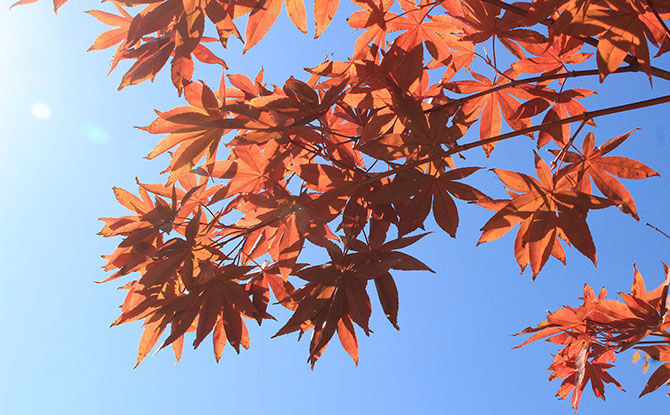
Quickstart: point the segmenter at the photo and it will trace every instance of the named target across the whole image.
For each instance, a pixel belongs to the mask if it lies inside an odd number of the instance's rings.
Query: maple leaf
[[[386,23],[398,15],[389,11],[395,0],[380,0],[376,2],[372,0],[352,0],[357,5],[365,10],[355,11],[347,20],[348,24],[355,29],[365,29],[365,32],[359,36],[354,46],[353,58],[356,59],[365,53],[364,46],[369,45],[371,41],[379,49],[384,50],[386,46],[385,40],[387,32],[392,30]]]
[[[239,128],[245,125],[245,121],[226,117],[226,113],[220,109],[220,105],[217,97],[205,84],[199,85],[192,82],[187,88],[187,96],[190,100],[191,106],[179,107],[163,113],[157,111],[159,118],[143,129],[153,134],[170,133],[161,140],[146,158],[152,159],[164,153],[173,147],[178,147],[171,155],[171,161],[169,166],[164,172],[170,171],[168,184],[174,183],[181,176],[188,173],[194,164],[206,154],[207,161],[213,161],[220,138],[232,128]]]
[[[336,239],[327,225],[342,209],[341,199],[329,200],[318,200],[316,195],[304,194],[298,197],[287,194],[285,190],[275,188],[274,190],[240,197],[235,208],[246,215],[235,223],[235,228],[256,232],[247,248],[257,245],[262,241],[264,252],[254,252],[253,257],[267,252],[277,264],[281,274],[286,279],[293,269],[307,239],[318,245],[323,245],[328,238]]]
[[[336,330],[342,345],[352,358],[358,365],[358,346],[352,322],[356,322],[369,335],[368,321],[371,311],[370,301],[365,289],[367,284],[367,279],[351,268],[330,263],[319,266],[307,268],[297,272],[297,276],[309,282],[304,286],[293,292],[285,301],[292,301],[298,304],[293,315],[288,321],[273,337],[300,330],[301,334],[310,329],[314,330],[310,343],[310,352],[308,360],[313,367],[325,349]]]
[[[613,138],[604,143],[599,147],[595,145],[594,135],[590,133],[585,136],[582,146],[581,154],[570,152],[566,155],[566,159],[570,164],[564,168],[563,174],[571,179],[581,192],[591,193],[590,179],[592,179],[598,189],[624,212],[639,220],[636,207],[632,198],[623,185],[617,180],[613,176],[629,179],[642,179],[654,176],[659,176],[659,174],[644,164],[634,160],[618,156],[605,156],[625,141],[635,130],[626,133]]]
[[[367,222],[370,210],[367,196],[371,190],[370,186],[358,188],[354,185],[356,181],[365,178],[360,171],[353,169],[341,169],[326,165],[316,164],[303,164],[293,168],[298,175],[303,179],[303,184],[306,188],[325,192],[317,196],[327,199],[329,192],[338,192],[338,198],[346,202],[342,210],[342,221],[338,229],[344,229],[345,235],[349,238],[354,237],[363,230]]]
[[[180,183],[190,190],[186,192],[173,186],[140,184],[140,198],[122,189],[115,188],[115,195],[120,203],[137,214],[133,216],[126,216],[119,218],[100,218],[106,223],[100,234],[107,237],[119,235],[124,236],[124,240],[112,254],[104,257],[109,261],[105,267],[107,270],[118,269],[106,282],[138,270],[145,274],[149,268],[157,266],[155,262],[160,262],[169,244],[173,244],[170,250],[171,260],[163,263],[168,267],[177,266],[172,260],[181,261],[184,257],[176,254],[174,247],[179,246],[186,250],[183,254],[188,255],[187,249],[194,244],[198,228],[196,228],[202,218],[200,210],[202,205],[219,189],[218,185],[206,188],[206,180],[201,180],[199,185],[192,175],[183,178]],[[174,230],[187,237],[188,243],[174,239],[163,244],[163,235],[168,234]],[[155,202],[150,199],[149,192],[156,194]],[[171,199],[170,205],[159,195]],[[205,238],[204,234],[199,238]]]
[[[120,204],[136,213],[136,215],[117,218],[101,218],[106,224],[98,234],[108,237],[120,235],[125,236],[124,240],[112,254],[104,257],[107,261],[106,270],[118,269],[119,270],[102,282],[107,282],[143,268],[149,263],[149,259],[155,254],[163,243],[160,231],[167,228],[172,229],[173,211],[162,199],[156,198],[156,204],[152,202],[146,191],[140,190],[142,197],[141,199],[120,188],[114,188],[115,195]]]
[[[406,271],[413,270],[423,270],[435,273],[431,268],[415,258],[398,250],[413,244],[428,234],[425,233],[408,237],[400,237],[394,240],[386,241],[386,235],[390,224],[385,221],[373,218],[370,227],[370,235],[367,243],[357,239],[352,241],[351,249],[357,252],[350,256],[352,262],[367,270],[370,278],[374,279],[376,291],[385,314],[392,325],[399,331],[397,320],[399,303],[397,286],[389,270],[393,269]]]
[[[97,37],[94,43],[88,50],[99,50],[108,48],[113,46],[119,44],[116,50],[110,65],[110,74],[122,58],[126,49],[127,41],[127,36],[130,25],[133,19],[131,15],[126,12],[123,8],[115,4],[116,8],[120,12],[121,16],[97,10],[91,10],[87,12],[101,22],[111,26],[117,26],[117,28],[106,31]]]
[[[565,379],[560,386],[556,396],[560,399],[565,399],[572,392],[572,398],[571,402],[573,409],[577,409],[581,398],[582,392],[590,380],[594,395],[604,400],[604,383],[612,383],[624,392],[626,390],[606,371],[614,365],[608,363],[615,360],[615,356],[612,350],[601,351],[598,354],[598,347],[594,356],[591,348],[587,344],[581,345],[577,343],[570,346],[566,346],[562,351],[557,354],[556,359],[549,369],[555,371],[550,380],[553,378],[557,370],[563,373],[555,377],[564,377],[566,373],[570,373]],[[579,350],[575,357],[574,352],[575,349]],[[562,354],[565,350],[567,355]]]
[[[570,116],[576,116],[587,112],[583,106],[577,99],[586,97],[592,95],[594,91],[583,89],[562,90],[549,98],[554,102],[543,119],[542,123],[547,124],[557,120],[568,118]],[[542,146],[551,139],[559,145],[565,146],[568,141],[571,134],[570,125],[566,123],[559,127],[550,127],[540,130],[538,137],[538,148]],[[587,119],[586,123],[595,127],[595,122]]]
[[[448,26],[445,25],[443,21],[435,20],[429,14],[438,4],[432,4],[426,1],[421,1],[418,5],[412,0],[400,0],[399,3],[404,11],[402,15],[395,16],[390,18],[388,24],[388,29],[394,31],[405,31],[398,36],[394,42],[398,47],[406,51],[410,51],[425,42],[427,48],[433,57],[449,53],[444,49],[449,47],[445,41],[444,37],[451,34]]]
[[[564,399],[572,392],[572,405],[576,410],[585,385],[590,379],[595,396],[604,399],[604,383],[613,383],[623,390],[623,388],[605,371],[613,365],[607,362],[614,361],[614,352],[625,350],[636,344],[652,332],[664,338],[667,334],[667,325],[664,320],[667,312],[668,296],[668,287],[670,280],[668,267],[664,265],[666,278],[656,289],[649,291],[645,288],[644,278],[634,266],[634,278],[630,293],[619,293],[623,301],[607,300],[604,286],[598,297],[588,284],[584,286],[583,304],[577,308],[567,306],[548,315],[547,319],[534,328],[529,327],[517,334],[534,334],[517,348],[543,338],[554,343],[566,345],[557,355],[549,369],[554,371],[549,379],[565,378],[556,395]],[[651,377],[641,395],[651,392],[668,380],[668,370],[662,365]],[[670,360],[669,346],[664,345],[636,346],[656,360]]]
[[[521,119],[515,119],[514,115],[520,104],[515,97],[528,98],[527,92],[520,88],[511,87],[489,93],[483,94],[475,98],[468,99],[466,103],[462,105],[454,117],[457,123],[462,123],[468,126],[479,119],[480,123],[480,137],[483,139],[499,135],[501,130],[501,114],[510,127],[516,130],[528,127],[531,122]],[[446,83],[445,88],[460,94],[469,94],[488,91],[499,85],[505,85],[518,75],[509,69],[504,75],[492,81],[474,71],[470,71],[477,81],[458,81]],[[490,143],[483,146],[488,157],[496,144]]]
[[[458,212],[451,195],[464,200],[473,201],[488,198],[484,194],[470,186],[456,181],[470,175],[480,168],[474,167],[467,167],[430,174],[426,174],[417,170],[412,170],[398,174],[393,181],[372,195],[373,200],[384,203],[390,200],[407,200],[400,214],[400,222],[398,226],[399,235],[403,235],[423,226],[423,222],[432,210],[435,220],[440,227],[451,236],[455,237],[458,224]]]
[[[575,2],[569,5],[552,26],[557,33],[568,33],[574,36],[598,36],[597,64],[602,82],[606,76],[615,71],[629,54],[633,56],[644,72],[651,74],[650,59],[648,45],[648,40],[657,45],[659,40],[665,36],[656,16],[646,7],[646,3],[642,3],[624,0],[605,0],[601,2]]]
[[[173,24],[175,19],[184,11],[184,2],[177,0],[166,0],[168,1],[157,2],[142,9],[132,20],[130,27],[128,28],[127,41],[129,47],[133,47],[145,36],[159,31]],[[192,5],[195,2],[185,2]]]
[[[136,61],[126,73],[123,77],[119,86],[119,91],[127,86],[139,83],[149,79],[153,81],[156,75],[166,63],[173,51],[174,47],[174,42],[171,37],[166,36],[159,38],[154,38],[149,40],[138,47],[125,52],[122,59],[135,59]]]
[[[241,316],[254,317],[258,316],[258,311],[249,298],[244,286],[234,281],[245,276],[250,267],[227,266],[217,270],[214,277],[191,292],[186,296],[197,296],[197,300],[193,300],[194,304],[190,304],[190,308],[197,309],[199,305],[198,323],[194,347],[198,346],[203,339],[214,329],[219,320],[221,321],[225,332],[218,335],[216,341],[225,343],[226,338],[238,353],[240,345],[248,349],[248,336]],[[178,327],[164,342],[163,347],[182,335],[181,331]],[[182,320],[180,323],[182,328],[190,326],[192,321]]]
[[[553,312],[548,313],[547,319],[543,321],[536,327],[528,327],[514,336],[535,333],[523,343],[515,348],[519,348],[537,340],[545,338],[550,341],[560,344],[569,343],[578,336],[565,336],[565,332],[574,332],[578,334],[583,334],[588,330],[587,325],[587,319],[592,315],[605,299],[607,293],[604,287],[597,297],[591,287],[587,283],[584,286],[583,304],[578,308],[567,306]]]
[[[266,312],[270,299],[269,293],[271,288],[274,295],[279,302],[283,301],[295,290],[292,284],[276,273],[279,268],[275,266],[261,269],[261,271],[251,274],[251,277],[244,288],[252,295],[252,301],[258,312],[255,318],[260,326],[263,319],[274,319],[274,317]]]
[[[246,102],[237,102],[227,105],[221,109],[235,115],[234,119],[226,122],[231,122],[230,126],[239,129],[238,139],[248,142],[263,143],[272,140],[279,140],[282,144],[290,140],[291,135],[304,131],[306,126],[324,116],[329,109],[341,96],[346,85],[344,82],[330,87],[321,97],[312,87],[291,77],[281,90],[277,89],[271,94],[254,98]]]
[[[579,52],[583,46],[583,42],[577,38],[563,34],[559,34],[550,38],[548,48],[546,45],[538,43],[530,43],[525,45],[526,49],[536,56],[519,60],[512,64],[512,69],[519,72],[528,73],[541,73],[548,74],[565,72],[568,64],[580,64],[587,60],[592,54]]]
[[[159,2],[142,1],[138,2],[121,2],[129,6],[141,4],[149,4],[133,17],[115,3],[123,18],[99,11],[88,12],[102,22],[120,27],[106,32],[99,36],[91,49],[104,49],[120,42],[113,59],[110,73],[121,59],[136,59],[135,63],[123,77],[119,89],[153,78],[167,62],[168,58],[172,55],[171,72],[172,80],[179,94],[190,83],[193,72],[193,62],[192,55],[202,62],[220,65],[226,69],[226,63],[201,43],[216,40],[203,36],[205,15],[210,12],[210,18],[220,29],[220,37],[223,45],[231,31],[238,34],[225,8],[216,1],[192,0],[188,1],[176,0],[168,0]],[[147,36],[155,33],[156,37]]]
[[[273,141],[263,147],[263,153],[258,145],[252,144],[245,146],[237,146],[232,150],[228,160],[216,160],[203,166],[196,171],[213,178],[229,179],[227,184],[213,196],[211,203],[238,194],[258,193],[261,189],[270,188],[279,184],[283,178],[285,172],[278,167],[283,167],[284,160],[287,154],[280,152],[280,148]]]
[[[543,338],[554,343],[566,345],[555,355],[554,360],[549,368],[552,372],[550,380],[557,378],[564,379],[556,395],[561,399],[566,399],[572,392],[572,408],[577,409],[584,389],[590,380],[594,395],[604,400],[604,383],[614,383],[619,389],[624,390],[621,385],[606,371],[614,365],[608,363],[615,360],[613,348],[609,343],[604,345],[597,342],[598,311],[604,308],[609,312],[617,313],[625,310],[625,306],[618,302],[604,299],[607,291],[603,288],[597,298],[592,288],[585,284],[584,288],[583,305],[577,308],[567,306],[548,315],[547,320],[543,322],[536,328],[528,328],[517,334],[535,334],[518,347]]]
[[[613,0],[607,2],[607,7],[600,9],[590,8],[588,16],[596,25],[601,26],[603,30],[600,34],[600,39],[598,46],[597,60],[601,81],[610,73],[618,68],[628,53],[636,57],[642,70],[650,73],[649,53],[647,43],[647,38],[653,39],[645,22],[641,21],[640,16],[645,14],[645,9],[634,2]]]
[[[355,322],[368,336],[371,331],[368,326],[371,310],[370,300],[366,290],[368,280],[374,279],[383,308],[392,324],[397,328],[397,289],[393,280],[388,271],[392,269],[409,270],[432,270],[416,259],[397,250],[407,246],[422,238],[425,234],[384,242],[387,232],[383,229],[382,234],[374,234],[372,246],[357,240],[352,240],[352,248],[358,252],[345,254],[333,244],[328,250],[332,260],[326,264],[304,268],[295,272],[296,276],[309,282],[285,298],[282,303],[295,310],[293,315],[274,337],[297,331],[302,334],[308,330],[313,329],[310,345],[310,355],[308,360],[313,367],[315,363],[322,354],[333,335],[337,331],[340,343],[358,365],[358,346],[353,325]]]
[[[595,93],[595,91],[579,88],[567,90],[568,89],[562,89],[558,92],[546,87],[538,87],[534,88],[524,88],[528,94],[537,97],[527,101],[519,106],[513,118],[518,119],[528,119],[543,112],[549,108],[543,119],[541,124],[548,124],[563,119],[585,113],[586,109],[577,99],[586,97]],[[570,124],[566,123],[561,125],[542,128],[539,133],[537,143],[538,148],[542,147],[552,140],[562,147],[566,146],[570,138]],[[587,124],[595,126],[595,123],[591,120],[586,120]]]
[[[244,49],[244,53],[259,42],[266,34],[277,18],[282,8],[283,0],[260,0],[250,15],[247,23],[245,36],[246,40]]]
[[[145,318],[145,329],[140,341],[137,364],[144,358],[157,342],[168,323],[172,326],[170,335],[164,340],[161,349],[177,341],[175,353],[178,358],[181,354],[181,344],[184,334],[191,331],[197,332],[194,344],[196,348],[208,334],[214,330],[213,339],[216,359],[219,360],[226,340],[239,352],[240,345],[248,349],[249,343],[248,335],[242,316],[255,318],[258,313],[243,285],[236,283],[237,279],[242,278],[251,267],[240,267],[229,265],[219,268],[202,261],[196,269],[199,273],[196,285],[192,285],[185,294],[173,280],[163,285],[146,286],[141,279],[133,283],[122,309],[122,314],[114,324],[121,324]]]
[[[535,167],[539,180],[520,173],[496,169],[494,171],[505,185],[514,192],[521,192],[499,210],[482,228],[482,234],[477,244],[498,239],[518,224],[520,225],[515,244],[515,255],[522,271],[530,264],[534,279],[551,255],[560,259],[564,255],[558,241],[559,237],[569,242],[596,265],[596,253],[591,234],[585,220],[588,210],[603,208],[611,205],[610,201],[572,189],[572,183],[564,177],[553,176],[545,162],[536,154],[535,159]]]
[[[464,39],[479,43],[483,42],[489,38],[494,37],[493,43],[497,38],[517,59],[524,59],[525,55],[522,49],[514,42],[517,42],[525,47],[545,43],[546,38],[539,33],[533,30],[519,28],[519,22],[518,15],[512,12],[506,12],[502,18],[498,17],[501,11],[499,7],[479,1],[465,1],[464,13],[460,18],[466,23],[466,27]]]

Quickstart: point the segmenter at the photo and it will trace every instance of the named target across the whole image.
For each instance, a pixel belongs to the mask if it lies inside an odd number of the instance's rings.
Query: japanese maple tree
[[[637,206],[621,179],[645,179],[659,174],[641,162],[615,153],[635,130],[613,137],[598,137],[595,118],[670,102],[670,94],[599,108],[587,108],[584,99],[604,88],[605,78],[641,72],[665,91],[670,74],[657,63],[670,49],[670,0],[539,0],[512,3],[490,0],[351,0],[359,8],[346,21],[360,33],[348,59],[311,63],[303,80],[291,77],[280,87],[264,83],[262,71],[253,77],[230,72],[224,58],[230,36],[244,43],[244,53],[266,37],[284,6],[293,25],[307,33],[306,9],[303,0],[110,0],[116,10],[88,12],[110,28],[95,39],[90,49],[115,48],[111,69],[124,59],[133,62],[121,79],[119,89],[154,78],[166,65],[177,93],[186,100],[184,106],[160,112],[145,130],[160,137],[148,158],[170,155],[163,184],[138,183],[137,194],[116,187],[116,199],[131,212],[119,218],[105,218],[101,236],[122,238],[115,251],[105,256],[109,282],[124,277],[127,295],[115,324],[143,321],[137,364],[155,347],[171,347],[179,360],[186,337],[197,347],[210,336],[218,362],[227,343],[237,351],[250,345],[247,322],[272,319],[272,298],[293,313],[274,336],[310,333],[308,360],[313,367],[335,335],[356,364],[359,358],[357,335],[370,333],[371,293],[375,293],[388,320],[396,329],[400,297],[394,280],[397,270],[433,270],[402,250],[421,241],[429,215],[444,233],[456,238],[460,209],[489,208],[493,213],[482,226],[479,243],[495,241],[515,228],[514,256],[522,271],[528,267],[534,280],[552,256],[563,263],[575,250],[597,264],[597,252],[587,220],[591,210],[614,208],[639,220]],[[581,306],[563,308],[549,314],[546,320],[518,334],[531,335],[522,345],[544,338],[562,347],[550,367],[553,378],[563,379],[556,396],[571,397],[575,409],[588,382],[596,396],[604,399],[604,383],[624,389],[608,371],[618,354],[632,347],[663,363],[651,375],[641,396],[670,383],[670,274],[666,266],[663,282],[651,291],[636,269],[631,293],[620,293],[621,301],[608,298],[604,287],[598,295],[586,284]],[[468,163],[462,153],[483,150],[488,157],[502,141],[513,142],[535,165],[535,175]],[[510,197],[502,200],[488,197],[497,182],[482,190],[466,183],[483,167],[492,168]],[[338,9],[339,0],[314,0],[315,38],[326,30]],[[197,81],[195,61],[218,66],[222,73],[217,86]],[[324,263],[305,263],[305,246],[323,250],[331,260]],[[592,90],[574,86],[574,78],[593,78]],[[66,0],[53,0],[57,10]]]

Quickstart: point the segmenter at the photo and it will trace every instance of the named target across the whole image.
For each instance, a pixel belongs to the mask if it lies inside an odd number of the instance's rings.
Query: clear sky
[[[123,69],[106,77],[111,51],[84,53],[106,27],[82,12],[83,2],[71,1],[54,17],[49,1],[8,10],[0,5],[0,331],[0,414],[236,413],[247,414],[353,413],[380,414],[434,413],[473,414],[571,414],[570,403],[553,398],[560,382],[547,382],[547,369],[557,348],[541,341],[516,351],[511,348],[523,340],[509,335],[541,321],[549,311],[566,304],[577,305],[585,281],[597,289],[605,284],[611,294],[629,290],[635,261],[651,287],[662,282],[661,260],[670,261],[670,242],[643,225],[646,220],[669,232],[670,174],[670,105],[598,119],[597,142],[638,127],[642,128],[614,153],[640,160],[658,171],[663,177],[625,183],[637,203],[641,224],[613,209],[589,214],[600,263],[597,269],[574,249],[567,248],[567,268],[552,259],[533,283],[527,270],[521,277],[513,255],[513,232],[501,240],[475,247],[480,228],[490,216],[490,211],[460,204],[461,222],[457,240],[436,232],[412,251],[437,273],[397,273],[400,296],[399,333],[386,321],[373,293],[373,333],[368,339],[359,332],[360,364],[356,367],[335,339],[312,371],[306,362],[308,342],[292,335],[270,340],[282,323],[268,321],[260,328],[250,322],[251,348],[238,355],[228,346],[220,363],[216,363],[208,340],[196,352],[187,347],[178,364],[168,349],[146,359],[133,371],[141,327],[139,323],[110,328],[125,294],[115,288],[123,283],[94,284],[104,278],[102,254],[110,253],[119,241],[96,236],[102,225],[96,218],[127,214],[113,197],[112,185],[135,191],[135,176],[144,182],[157,182],[167,159],[145,160],[158,138],[131,127],[151,123],[154,109],[165,110],[181,104],[165,71],[154,82],[116,91]],[[344,21],[352,7],[343,3],[331,27],[316,41],[293,28],[284,12],[266,39],[242,57],[240,42],[230,39],[231,50],[223,56],[233,72],[254,75],[263,65],[267,82],[281,85],[290,74],[306,80],[301,68],[319,64],[327,55],[346,60],[356,34]],[[612,373],[629,392],[606,387],[607,403],[586,392],[579,413],[628,414],[650,412],[669,407],[665,389],[637,399],[647,378],[625,353]],[[644,75],[612,76],[605,81],[611,92],[588,99],[593,109],[667,94],[668,86],[659,82],[652,92]],[[532,168],[531,141],[521,143],[500,143],[490,162],[499,168]],[[504,195],[493,173],[481,171],[470,181],[488,194]],[[481,155],[472,153],[468,161],[483,163]],[[201,76],[216,78],[214,72],[200,72]],[[286,314],[274,309],[275,316],[286,318]]]

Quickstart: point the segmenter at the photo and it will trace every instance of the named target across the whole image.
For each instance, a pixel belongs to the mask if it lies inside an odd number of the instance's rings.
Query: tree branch
[[[386,177],[413,169],[427,163],[461,152],[488,144],[495,143],[549,127],[558,126],[574,122],[581,121],[603,116],[652,106],[670,102],[670,95],[651,99],[589,112],[543,124],[518,130],[457,146],[445,151],[374,175],[346,186],[327,191],[311,202],[312,204],[335,197],[362,186],[369,185]],[[269,218],[249,228],[243,232],[230,238],[226,243],[273,223],[303,208],[303,206],[296,204],[273,218]]]

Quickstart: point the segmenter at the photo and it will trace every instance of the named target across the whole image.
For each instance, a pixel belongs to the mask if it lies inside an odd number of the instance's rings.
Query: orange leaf
[[[296,27],[303,33],[307,33],[306,20],[306,13],[305,6],[302,0],[286,0],[286,9],[290,19]]]
[[[245,34],[246,42],[243,51],[244,54],[264,37],[276,20],[282,8],[283,0],[261,0],[251,13],[248,19]]]
[[[645,387],[639,396],[641,397],[646,394],[654,391],[664,384],[670,380],[670,363],[666,363],[659,367],[651,376]]]
[[[315,38],[318,38],[322,33],[329,25],[337,10],[339,5],[339,0],[314,0],[314,13],[315,23],[316,29]]]

